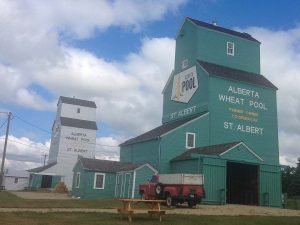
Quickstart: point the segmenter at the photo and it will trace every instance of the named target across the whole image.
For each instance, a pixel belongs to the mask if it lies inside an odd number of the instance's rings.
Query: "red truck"
[[[159,174],[153,175],[152,179],[147,183],[139,185],[139,191],[142,199],[165,199],[168,207],[170,207],[178,203],[183,204],[181,203],[187,202],[190,208],[200,203],[205,196],[205,192],[203,187],[204,181],[203,175],[199,174]]]

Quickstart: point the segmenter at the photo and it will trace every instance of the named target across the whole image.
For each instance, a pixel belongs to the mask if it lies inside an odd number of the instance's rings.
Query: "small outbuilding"
[[[72,195],[73,197],[89,199],[104,198],[139,198],[139,184],[146,182],[152,177],[152,175],[157,173],[157,170],[147,163],[139,163],[135,164],[131,163],[124,163],[117,161],[104,160],[79,157],[77,162],[73,170],[73,176]]]
[[[28,187],[29,173],[26,171],[17,170],[11,169],[7,169],[5,170],[4,179],[4,185],[6,190],[15,190],[13,191],[19,190],[23,190]]]

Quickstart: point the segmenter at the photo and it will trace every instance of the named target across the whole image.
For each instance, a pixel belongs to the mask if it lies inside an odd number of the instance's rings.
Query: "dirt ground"
[[[10,192],[13,194],[21,198],[26,199],[70,199],[70,196],[66,195],[68,194],[54,193],[48,193],[30,192]]]
[[[226,205],[197,205],[197,208],[189,209],[188,207],[182,206],[171,209],[167,211],[167,214],[179,214],[202,215],[226,215],[230,216],[245,215],[270,216],[300,216],[300,210],[280,209],[276,208],[262,207],[255,206],[237,205],[228,204]],[[11,212],[22,211],[45,212],[100,212],[117,213],[116,209],[76,209],[60,208],[38,209],[30,209],[4,208],[0,208],[0,212]],[[67,194],[49,193],[23,192],[11,192],[14,194],[22,198],[29,199],[71,199]],[[140,213],[144,213],[142,210]]]

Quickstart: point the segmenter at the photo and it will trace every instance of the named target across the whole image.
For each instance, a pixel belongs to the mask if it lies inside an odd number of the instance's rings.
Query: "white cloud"
[[[43,159],[44,161],[43,155],[49,153],[50,141],[43,143],[37,143],[25,137],[18,138],[11,135],[9,135],[8,140],[6,155],[5,168],[13,168],[19,170],[24,170],[43,165]],[[2,161],[2,158],[3,149],[5,137],[4,135],[0,137],[0,141],[1,153],[0,157]]]
[[[300,36],[300,24],[297,27],[287,30],[274,31],[262,28],[250,28],[246,31],[263,43],[261,44],[261,66],[262,74],[266,77],[279,88],[277,95],[279,130],[280,157],[281,163],[295,166],[295,163],[300,154],[298,146],[300,138],[300,87]]]
[[[119,150],[120,150],[118,146],[120,144],[119,141],[112,137],[101,137],[96,139],[96,158],[101,159],[118,161],[119,159]]]
[[[23,1],[5,1],[0,1],[0,44],[0,76],[3,87],[0,91],[0,96],[3,102],[15,104],[41,110],[54,109],[54,104],[46,101],[31,89],[32,84],[39,85],[55,95],[72,93],[72,97],[78,91],[83,97],[98,94],[109,95],[117,92],[110,92],[112,86],[118,87],[120,91],[125,90],[137,84],[133,77],[127,77],[123,72],[116,69],[114,65],[97,58],[87,52],[67,46],[70,40],[88,38],[92,36],[96,30],[103,31],[112,26],[122,27],[128,29],[140,29],[144,24],[161,19],[167,12],[176,11],[179,6],[184,4],[185,0],[177,0],[155,1],[151,0],[139,1],[124,1],[120,0],[112,1],[97,0],[89,1],[76,1],[76,5],[72,0],[61,1],[57,0],[43,2],[27,0]],[[104,83],[98,88],[99,81]]]

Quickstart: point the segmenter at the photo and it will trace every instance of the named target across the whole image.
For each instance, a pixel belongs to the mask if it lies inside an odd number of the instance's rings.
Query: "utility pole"
[[[6,155],[6,151],[8,138],[10,123],[11,118],[12,114],[11,112],[8,112],[8,119],[7,124],[6,135],[5,140],[3,153],[2,157],[2,161],[0,175],[0,190],[4,190],[4,188],[5,188],[3,183],[4,179],[4,167]]]
[[[45,154],[41,156],[44,156],[44,167],[45,165],[46,159],[48,155],[47,154]]]

